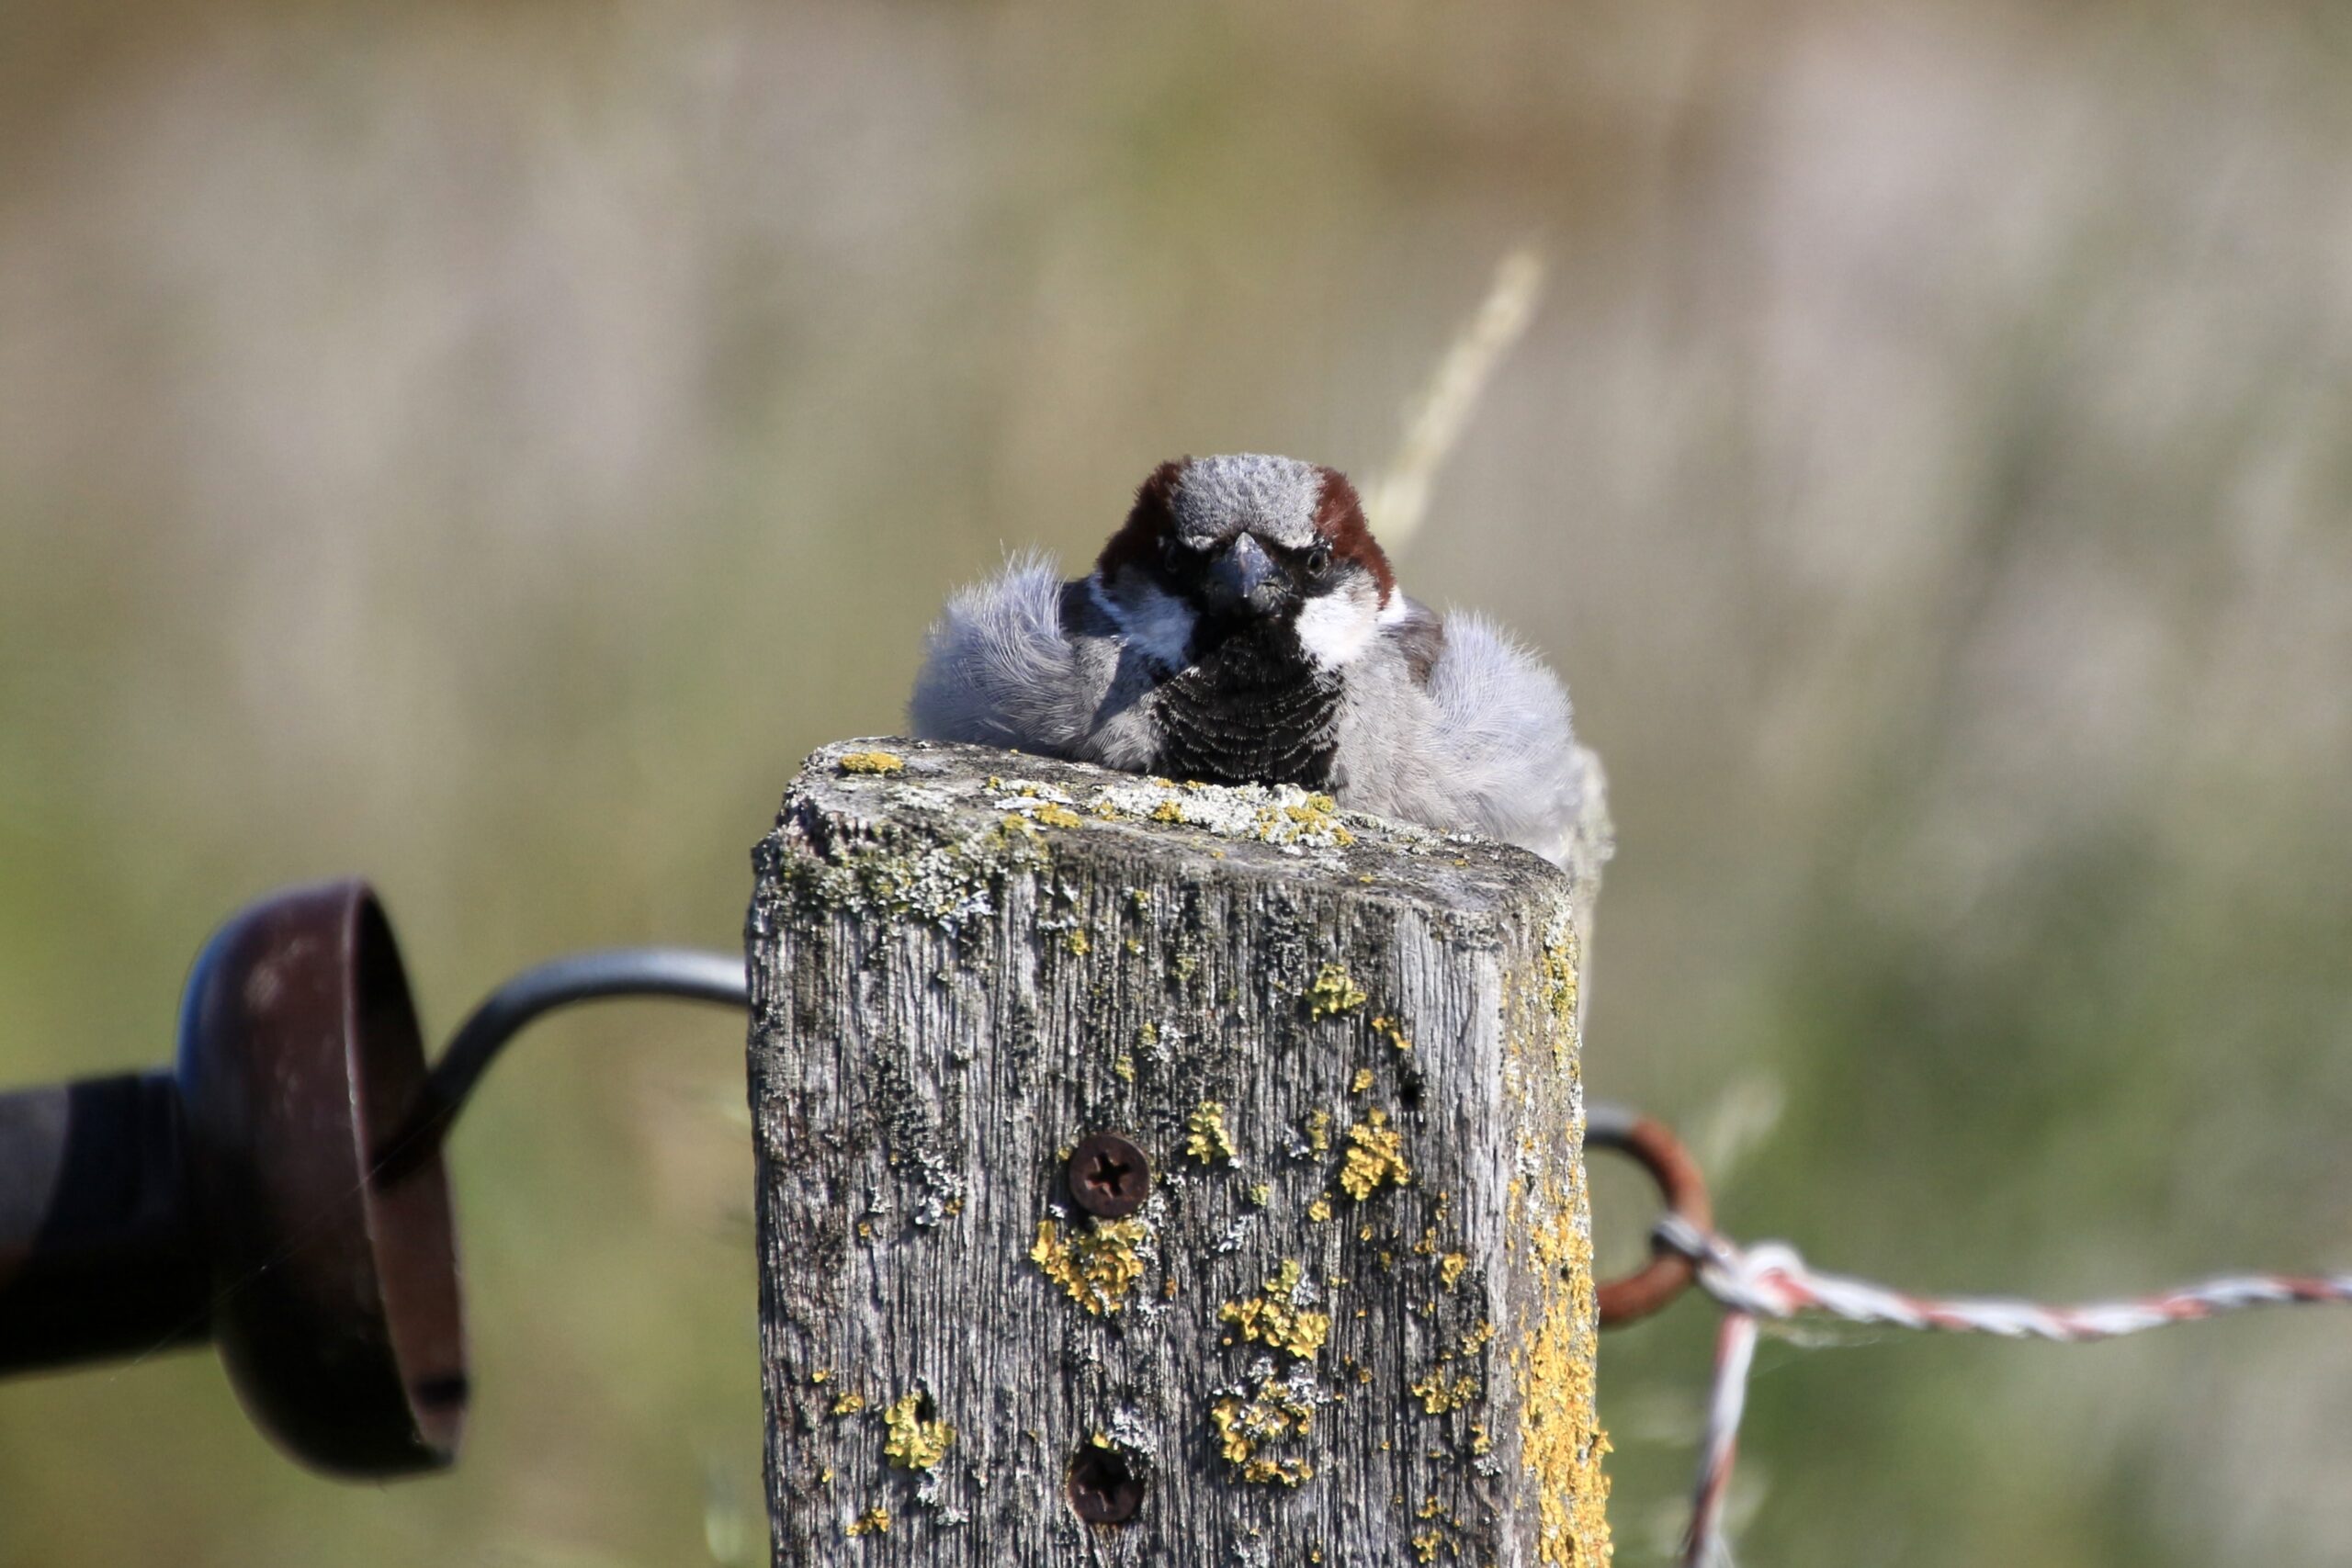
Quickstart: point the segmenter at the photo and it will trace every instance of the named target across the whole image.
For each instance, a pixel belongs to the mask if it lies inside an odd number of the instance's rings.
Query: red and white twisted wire
[[[1660,1247],[1691,1259],[1699,1287],[1726,1310],[1719,1336],[1690,1529],[1682,1548],[1684,1568],[1704,1568],[1724,1558],[1720,1518],[1732,1468],[1758,1319],[1783,1320],[1815,1313],[1854,1323],[1932,1331],[1977,1333],[2071,1343],[2100,1339],[2256,1306],[2303,1303],[2352,1303],[2352,1274],[2327,1276],[2249,1275],[2222,1278],[2138,1298],[2059,1307],[2007,1298],[1931,1298],[1906,1294],[1866,1280],[1815,1271],[1786,1244],[1768,1243],[1745,1247],[1674,1214],[1660,1220],[1653,1235]]]

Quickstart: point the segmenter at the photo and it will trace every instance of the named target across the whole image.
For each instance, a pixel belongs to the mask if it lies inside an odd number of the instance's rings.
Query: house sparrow
[[[1337,470],[1276,456],[1238,455],[1165,462],[1149,476],[1088,577],[1066,582],[1043,557],[1016,558],[999,576],[956,593],[933,628],[909,710],[916,737],[998,746],[1162,776],[1222,784],[1291,784],[1332,794],[1343,807],[1448,829],[1473,829],[1566,864],[1586,780],[1564,687],[1537,659],[1476,615],[1439,615],[1402,593],[1348,479]]]

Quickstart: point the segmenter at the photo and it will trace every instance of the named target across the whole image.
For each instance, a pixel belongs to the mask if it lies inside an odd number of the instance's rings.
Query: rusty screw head
[[[1151,1173],[1148,1160],[1136,1145],[1114,1134],[1100,1131],[1083,1139],[1073,1150],[1066,1170],[1073,1201],[1085,1212],[1097,1217],[1115,1219],[1131,1214],[1143,1204],[1150,1188]]]
[[[1121,1524],[1132,1518],[1140,1507],[1146,1485],[1116,1450],[1089,1445],[1075,1455],[1069,1470],[1068,1491],[1074,1510],[1082,1521],[1091,1524]]]

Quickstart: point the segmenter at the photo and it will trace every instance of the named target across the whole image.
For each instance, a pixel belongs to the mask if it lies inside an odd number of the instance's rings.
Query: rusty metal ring
[[[1704,1232],[1713,1230],[1712,1203],[1702,1176],[1686,1150],[1665,1124],[1623,1107],[1596,1103],[1587,1108],[1586,1148],[1606,1148],[1628,1156],[1643,1167],[1656,1184],[1669,1211]],[[1600,1285],[1597,1292],[1599,1325],[1604,1329],[1623,1326],[1662,1309],[1693,1282],[1694,1266],[1689,1258],[1654,1244],[1652,1260],[1637,1272]]]

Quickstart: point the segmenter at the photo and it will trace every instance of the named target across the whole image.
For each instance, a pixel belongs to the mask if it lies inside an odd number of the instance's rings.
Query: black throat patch
[[[1292,625],[1279,622],[1250,625],[1218,639],[1189,668],[1159,686],[1158,708],[1163,736],[1155,771],[1170,778],[1218,784],[1291,784],[1312,789],[1328,788],[1336,746],[1340,680],[1337,674],[1320,670],[1306,657]]]

